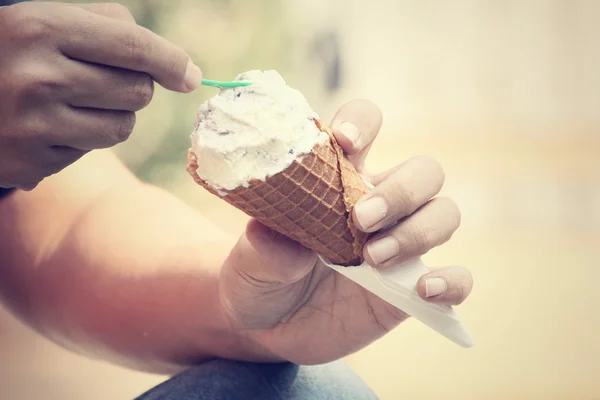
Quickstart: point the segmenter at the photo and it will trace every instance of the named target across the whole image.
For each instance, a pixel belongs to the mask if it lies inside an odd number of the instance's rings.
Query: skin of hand
[[[407,315],[322,264],[313,253],[252,219],[222,267],[220,282],[220,298],[231,324],[266,349],[280,358],[302,364],[316,364],[338,359],[359,350],[385,334],[406,319]],[[375,188],[356,203],[352,215],[353,221],[362,231],[374,233],[397,222],[393,227],[374,234],[364,248],[364,256],[371,265],[379,268],[423,254],[449,240],[460,224],[461,214],[455,203],[447,197],[435,197],[441,189],[445,178],[441,166],[430,157],[415,157],[385,172],[374,175],[365,170],[364,160],[381,127],[382,117],[380,110],[368,101],[358,100],[345,104],[337,113],[331,125],[338,141],[356,168]],[[470,294],[473,276],[464,267],[448,267],[435,270],[422,277],[418,283],[418,293],[427,301],[447,305],[459,305]]]
[[[135,123],[135,112],[145,107],[152,100],[154,80],[167,89],[180,92],[190,92],[201,83],[202,73],[183,50],[137,24],[127,9],[119,4],[71,4],[36,2],[26,2],[0,8],[0,97],[0,187],[14,187],[24,190],[32,190],[45,178],[65,168],[91,150],[110,147],[128,138]]]
[[[0,202],[0,301],[24,322],[54,342],[79,353],[144,371],[171,373],[215,357],[266,362],[290,361],[306,365],[336,360],[366,346],[405,320],[408,316],[319,263],[315,254],[251,219],[244,234],[239,239],[224,233],[198,212],[162,189],[140,183],[110,151],[100,150],[88,154],[61,172],[43,181],[34,191],[17,191]],[[340,108],[332,123],[334,132],[357,169],[377,187],[357,203],[352,218],[361,229],[371,232],[394,221],[402,221],[392,229],[375,234],[365,248],[365,258],[384,269],[384,248],[396,261],[423,253],[449,239],[459,224],[460,214],[452,200],[434,197],[441,187],[445,176],[437,162],[425,157],[413,158],[382,174],[369,175],[362,164],[381,124],[381,112],[368,101],[353,101]],[[420,296],[440,304],[460,304],[472,289],[472,277],[464,268],[452,267],[431,271],[417,283]],[[378,242],[391,238],[384,247]],[[368,199],[379,199],[371,207]]]

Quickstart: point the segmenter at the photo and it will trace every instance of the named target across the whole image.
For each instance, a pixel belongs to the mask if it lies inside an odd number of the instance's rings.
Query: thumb
[[[316,254],[298,243],[267,227],[253,218],[247,225],[245,236],[248,244],[240,246],[239,250],[243,253],[244,261],[241,266],[245,273],[263,282],[291,284],[298,281],[306,276],[312,269],[316,262]]]
[[[303,280],[313,269],[316,263],[316,254],[297,243],[263,225],[256,220],[251,220],[243,234],[222,267],[220,278],[221,301],[228,315],[234,324],[249,329],[260,329],[272,327],[285,317],[306,292]]]

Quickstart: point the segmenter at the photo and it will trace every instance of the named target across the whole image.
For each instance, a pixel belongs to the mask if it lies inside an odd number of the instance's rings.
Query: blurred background
[[[186,49],[209,78],[227,80],[248,69],[278,69],[291,85],[301,90],[326,121],[343,102],[360,96],[376,102],[384,111],[384,125],[367,165],[378,172],[417,154],[431,154],[442,162],[448,175],[444,193],[460,203],[464,224],[449,243],[423,257],[430,266],[460,264],[471,268],[476,283],[469,301],[456,308],[475,339],[476,346],[465,351],[412,319],[384,338],[346,359],[383,399],[600,399],[600,315],[597,308],[600,303],[600,91],[600,2],[592,0],[471,1],[329,0],[211,0],[132,1],[121,1],[130,8],[137,21]],[[165,379],[161,376],[143,374],[75,356],[36,336],[0,309],[0,399],[130,399]],[[191,95],[173,94],[159,88],[151,105],[139,114],[133,139],[115,150],[139,177],[168,189],[237,235],[245,224],[245,216],[197,187],[185,172],[185,155],[197,107],[215,91],[206,87]]]

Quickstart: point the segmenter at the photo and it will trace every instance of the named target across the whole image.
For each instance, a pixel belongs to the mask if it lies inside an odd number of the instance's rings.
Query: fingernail
[[[377,265],[381,264],[399,254],[399,246],[398,241],[394,238],[389,236],[367,244],[367,251],[373,262]]]
[[[203,75],[199,67],[194,64],[191,60],[189,60],[187,66],[184,79],[184,83],[187,90],[190,91],[194,90],[200,86],[202,81]]]
[[[361,134],[359,129],[353,124],[349,122],[342,122],[339,126],[338,128],[340,132],[354,144],[357,142],[360,137]]]
[[[439,295],[443,293],[447,290],[447,285],[446,281],[442,278],[436,277],[438,278],[430,278],[425,280],[425,287],[426,297],[431,297]]]
[[[384,219],[387,213],[387,204],[381,197],[374,197],[358,203],[355,207],[355,211],[358,222],[361,228],[366,230],[369,229]]]

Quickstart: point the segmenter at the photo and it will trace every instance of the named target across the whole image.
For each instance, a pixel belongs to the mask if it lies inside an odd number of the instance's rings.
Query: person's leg
[[[288,363],[282,364],[265,364],[249,363],[221,360],[215,360],[198,366],[178,375],[140,396],[135,400],[231,400],[241,400],[245,399],[260,400],[366,400],[378,399],[376,395],[361,379],[357,374],[341,361],[317,366],[300,366]]]

